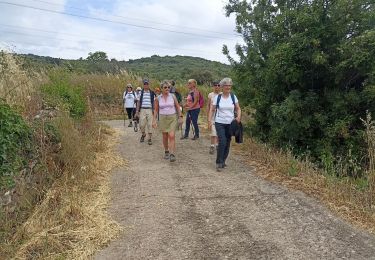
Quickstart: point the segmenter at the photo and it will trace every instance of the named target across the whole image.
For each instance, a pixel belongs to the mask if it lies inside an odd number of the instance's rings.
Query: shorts
[[[173,115],[159,115],[159,127],[160,131],[164,133],[169,132],[167,133],[176,131],[178,124],[177,115],[175,114],[171,114]]]

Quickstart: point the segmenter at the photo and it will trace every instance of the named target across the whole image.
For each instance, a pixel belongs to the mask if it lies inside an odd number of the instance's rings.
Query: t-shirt
[[[225,124],[231,124],[231,123],[234,119],[234,107],[232,99],[230,95],[226,98],[222,95],[219,104],[219,108],[217,108],[215,119],[215,122]],[[218,95],[213,99],[212,104],[216,106],[217,103]],[[238,100],[236,96],[234,95],[235,104],[237,104]]]
[[[197,98],[199,99],[199,91],[197,89],[193,89],[195,90],[189,92],[187,99],[187,104],[190,110],[199,109],[200,107],[199,100],[198,101],[194,107],[192,107],[193,103],[194,103],[193,100],[193,95],[197,95],[198,96]]]
[[[150,93],[152,92],[148,91],[144,91],[143,96],[141,107],[144,108],[152,108],[151,101],[151,97]]]
[[[125,102],[124,101],[124,106],[127,108],[133,108],[135,107],[135,103],[136,97],[133,92],[127,92],[129,93],[124,92],[123,97],[123,98]]]

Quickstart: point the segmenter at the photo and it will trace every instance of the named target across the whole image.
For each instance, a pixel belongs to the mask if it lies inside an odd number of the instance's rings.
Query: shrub
[[[10,106],[0,101],[0,188],[5,187],[10,187],[14,185],[14,182],[12,177],[24,167],[26,163],[27,154],[31,151],[31,139],[32,135],[29,127],[19,114],[14,111]]]
[[[61,106],[65,109],[69,111],[70,115],[74,118],[81,118],[85,115],[87,107],[86,101],[85,97],[83,93],[83,88],[79,86],[74,86],[70,84],[67,76],[63,74],[59,73],[55,73],[50,76],[51,79],[51,83],[47,84],[42,87],[42,93],[44,93],[48,104],[54,107],[58,107]]]

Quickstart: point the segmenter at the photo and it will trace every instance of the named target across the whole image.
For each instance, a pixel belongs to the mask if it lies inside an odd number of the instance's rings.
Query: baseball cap
[[[147,79],[143,79],[143,84],[149,84],[149,80]]]

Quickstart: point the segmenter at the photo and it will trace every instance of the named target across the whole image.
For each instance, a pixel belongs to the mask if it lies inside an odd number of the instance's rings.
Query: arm
[[[157,97],[154,101],[154,107],[153,120],[152,124],[153,128],[156,128],[157,126],[157,118],[159,109],[159,105]]]
[[[241,120],[241,109],[238,102],[237,104],[236,102],[235,107],[235,109],[237,113],[237,117],[234,119],[237,120],[238,124]]]
[[[213,121],[212,123],[213,112],[216,111],[216,105],[213,105],[211,102],[210,107],[210,109],[208,115],[208,127],[210,130],[212,125]]]
[[[179,118],[182,118],[183,117],[180,107],[179,102],[178,104],[177,98],[173,95],[174,102],[176,109],[177,115],[178,113]]]
[[[211,109],[211,101],[212,103],[210,96],[208,96],[207,109],[207,120],[209,117],[209,113]]]

